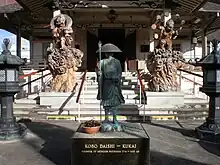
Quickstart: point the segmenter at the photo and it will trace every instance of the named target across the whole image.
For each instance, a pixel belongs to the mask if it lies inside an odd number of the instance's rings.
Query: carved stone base
[[[220,143],[220,123],[216,124],[206,122],[204,123],[200,126],[196,128],[196,132],[197,132],[199,138],[205,140],[216,142]]]
[[[2,123],[0,126],[1,127],[0,130],[0,141],[12,141],[20,139],[24,136],[26,135],[26,130],[27,130],[26,126],[16,123],[12,124],[14,125],[10,125],[13,127],[3,127]]]
[[[99,132],[95,134],[87,134],[82,131],[82,126],[81,124],[77,131],[73,136],[72,141],[71,159],[72,159],[71,165],[130,165],[150,165],[150,139],[146,131],[142,125],[138,123],[122,123],[126,127],[124,132]]]

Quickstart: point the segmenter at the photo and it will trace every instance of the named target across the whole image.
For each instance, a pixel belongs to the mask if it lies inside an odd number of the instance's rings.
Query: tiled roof
[[[16,11],[18,11],[22,9],[22,6],[17,3],[16,1],[10,0],[4,0],[6,1],[1,1],[0,6],[0,13],[12,13]]]
[[[220,0],[219,1],[218,3],[208,2],[199,10],[201,11],[212,11],[210,10],[216,11],[220,11]]]
[[[1,0],[0,2],[0,6],[5,6],[6,5],[13,4],[17,3],[16,0]]]
[[[179,0],[178,2],[181,6],[176,8],[175,12],[176,10],[176,12],[181,11],[189,14],[197,10],[199,10],[200,6],[206,1],[202,0]]]
[[[37,14],[38,13],[44,13],[49,11],[50,12],[51,12],[48,8],[43,5],[45,5],[51,3],[51,0],[17,0],[24,8],[28,8],[31,11]],[[176,8],[177,13],[179,11],[181,11],[186,13],[190,13],[196,10],[198,10],[199,6],[204,3],[205,0],[182,0],[176,1],[178,0],[173,0],[173,1],[178,3],[182,6]],[[74,0],[66,0],[70,2]]]

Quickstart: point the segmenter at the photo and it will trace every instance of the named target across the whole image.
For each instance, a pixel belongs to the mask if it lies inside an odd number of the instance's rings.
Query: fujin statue
[[[117,115],[118,109],[120,105],[125,103],[124,98],[122,94],[121,86],[122,70],[120,61],[114,57],[113,57],[115,53],[118,53],[122,51],[116,46],[112,44],[106,44],[101,47],[101,52],[105,54],[105,58],[101,60],[97,67],[98,69],[97,73],[99,86],[97,98],[99,100],[101,100],[101,104],[103,107],[105,111],[105,119],[102,124],[101,129],[101,130],[105,132],[108,131],[123,131],[123,128],[119,123],[117,119]],[[113,121],[112,123],[109,119],[109,115],[112,114],[113,116]]]
[[[176,91],[177,91],[178,87],[177,78],[177,69],[183,67],[185,62],[184,63],[183,55],[180,51],[176,51],[172,50],[172,39],[176,39],[180,30],[182,29],[182,26],[177,30],[174,30],[174,21],[170,18],[165,24],[163,19],[162,21],[160,14],[159,16],[158,14],[156,23],[151,26],[153,30],[159,30],[159,32],[154,34],[154,38],[159,40],[158,44],[154,50],[148,57],[146,62],[147,68],[149,72],[148,74],[143,75],[143,78],[147,80],[148,84],[148,87],[149,91],[159,92]],[[182,25],[186,22],[183,19],[180,24]]]
[[[72,41],[74,45],[72,36],[71,36],[73,32],[72,25],[72,20],[69,16],[64,14],[62,14],[55,16],[51,21],[50,26],[51,24],[53,42],[47,50],[47,61],[49,69],[52,74],[53,78],[51,85],[51,87],[52,91],[57,92],[70,92],[73,90],[76,83],[76,78],[75,73],[81,65],[82,61],[83,53],[81,50],[77,49],[72,46]]]

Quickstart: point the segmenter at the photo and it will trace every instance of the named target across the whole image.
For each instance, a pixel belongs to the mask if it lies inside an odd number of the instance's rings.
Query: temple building
[[[220,2],[217,0],[156,0],[110,1],[104,1],[100,0],[96,1],[89,0],[85,1],[68,0],[64,1],[52,0],[2,0],[0,3],[0,22],[1,20],[0,28],[4,29],[17,35],[17,55],[21,56],[21,37],[28,39],[30,42],[30,62],[26,68],[33,69],[45,68],[46,64],[45,59],[46,51],[49,45],[52,41],[51,35],[50,22],[53,16],[60,13],[69,15],[73,20],[73,26],[74,32],[73,37],[75,47],[81,49],[84,53],[83,62],[81,70],[95,71],[97,56],[96,51],[98,48],[98,40],[104,44],[110,42],[118,46],[123,52],[119,57],[124,71],[138,68],[145,69],[145,61],[150,51],[153,51],[158,42],[154,38],[155,32],[151,27],[157,20],[157,16],[162,14],[166,20],[171,18],[175,21],[175,30],[182,28],[179,32],[177,39],[173,41],[173,49],[182,51],[187,62],[190,59],[200,58],[206,55],[211,50],[209,42],[213,37],[214,32],[220,34],[216,32],[220,27],[220,18],[218,12],[220,12]],[[181,25],[181,20],[185,20],[185,24]],[[128,68],[125,66],[127,61],[129,63]]]

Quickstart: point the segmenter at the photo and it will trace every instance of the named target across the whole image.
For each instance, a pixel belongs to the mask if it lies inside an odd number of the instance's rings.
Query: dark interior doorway
[[[107,43],[111,43],[115,45],[121,49],[122,51],[122,53],[118,53],[114,56],[119,60],[120,60],[122,66],[122,70],[124,70],[125,55],[124,50],[125,44],[124,46],[125,42],[125,29],[99,29],[98,33],[99,39],[102,43],[103,45]]]
[[[128,60],[135,60],[136,58],[136,30],[135,30],[131,32],[130,32],[126,35],[125,42],[125,47],[124,52],[127,59]]]
[[[126,59],[129,60],[135,60],[136,58],[136,31],[135,31],[128,33],[125,37],[125,29],[99,29],[98,33],[98,37],[94,34],[90,33],[92,32],[87,31],[87,70],[91,72],[95,71],[97,61],[98,57],[98,53],[95,52],[98,50],[98,43],[99,39],[101,41],[103,45],[107,43],[111,43],[119,47],[122,51],[122,53],[119,53],[114,56],[121,61],[122,69],[124,72],[124,64]]]
[[[97,56],[96,52],[98,48],[98,41],[99,41],[97,36],[96,35],[91,33],[88,30],[87,33],[87,70],[90,72],[94,72],[96,67],[97,61]]]
[[[127,61],[127,66],[129,71],[136,71],[137,68],[136,57],[137,59],[136,54],[136,30],[131,30],[133,31],[128,31],[125,39],[125,50],[124,48],[125,57]]]

